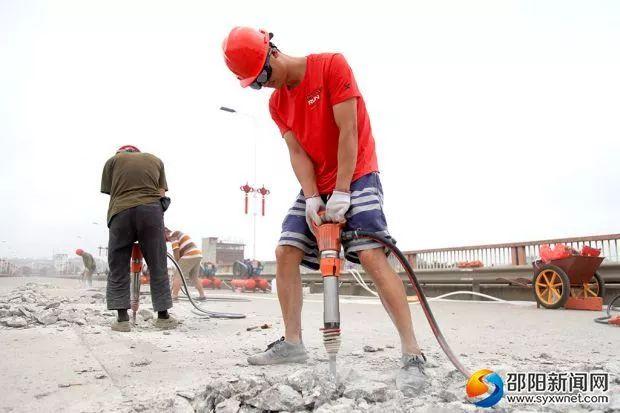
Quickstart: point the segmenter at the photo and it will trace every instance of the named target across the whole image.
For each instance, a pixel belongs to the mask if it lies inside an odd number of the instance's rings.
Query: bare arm
[[[159,193],[161,197],[164,197],[165,195],[166,190],[163,188],[159,188]]]
[[[356,167],[358,146],[357,115],[357,102],[356,98],[352,98],[333,106],[334,119],[339,129],[338,156],[338,167],[335,191],[349,192],[352,178]]]
[[[172,239],[172,244],[173,254],[175,261],[179,261],[181,257],[180,258],[180,254],[179,241],[175,239],[173,241]]]
[[[310,158],[297,141],[293,132],[290,131],[285,133],[283,137],[288,146],[291,164],[298,180],[302,187],[303,193],[306,198],[318,195],[318,189],[316,182],[314,167]]]

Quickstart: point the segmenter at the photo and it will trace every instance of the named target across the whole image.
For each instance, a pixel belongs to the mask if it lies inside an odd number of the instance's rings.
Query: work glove
[[[313,223],[317,226],[322,225],[322,220],[319,215],[319,211],[325,209],[325,204],[322,199],[318,194],[317,196],[309,197],[305,199],[306,205],[306,209],[305,211],[307,224],[311,230],[314,234]]]
[[[349,208],[351,203],[351,197],[350,193],[346,192],[334,191],[328,200],[326,207],[325,220],[329,222],[334,222],[345,223],[345,215]]]

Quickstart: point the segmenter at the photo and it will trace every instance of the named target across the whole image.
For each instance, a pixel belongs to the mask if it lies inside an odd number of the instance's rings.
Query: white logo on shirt
[[[315,104],[320,98],[320,96],[321,88],[319,88],[315,90],[308,95],[306,97],[308,105],[311,106]]]
[[[313,104],[320,99],[320,95],[318,94],[308,99],[308,103],[309,105],[313,105]]]

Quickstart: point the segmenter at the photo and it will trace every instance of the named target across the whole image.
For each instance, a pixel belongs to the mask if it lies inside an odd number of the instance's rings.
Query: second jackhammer
[[[140,278],[143,266],[143,255],[138,243],[134,243],[132,247],[130,266],[130,304],[132,312],[133,323],[136,324],[136,315],[139,309],[140,301],[140,289],[141,285]],[[167,257],[174,265],[178,272],[182,282],[182,290],[194,308],[198,315],[204,318],[213,318],[236,319],[245,318],[245,314],[220,312],[210,311],[205,309],[198,305],[191,297],[188,290],[188,286],[184,275],[179,265],[171,254],[167,253]],[[237,299],[221,298],[220,301],[248,301],[244,299]],[[215,297],[210,300],[217,300]]]
[[[130,266],[130,282],[131,288],[130,301],[133,323],[135,324],[140,301],[140,277],[142,272],[143,262],[143,255],[138,243],[134,243],[132,247]]]

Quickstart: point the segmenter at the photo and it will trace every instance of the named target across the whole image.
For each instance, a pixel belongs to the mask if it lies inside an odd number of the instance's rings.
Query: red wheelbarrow
[[[605,257],[574,255],[569,257],[555,260],[545,263],[540,260],[533,262],[534,272],[532,283],[535,298],[538,306],[542,306],[549,309],[554,309],[565,306],[566,302],[571,298],[587,299],[594,297],[603,297],[605,286],[604,281],[597,271]]]

